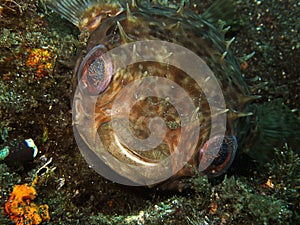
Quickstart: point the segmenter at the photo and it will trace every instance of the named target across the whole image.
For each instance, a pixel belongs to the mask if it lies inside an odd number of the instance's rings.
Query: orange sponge
[[[5,213],[9,215],[10,219],[16,222],[16,225],[35,225],[39,224],[43,221],[50,221],[50,216],[48,210],[48,205],[43,205],[39,206],[30,201],[35,199],[37,193],[35,188],[33,187],[36,182],[36,178],[30,187],[27,183],[20,185],[15,185],[12,192],[10,197],[5,204]]]

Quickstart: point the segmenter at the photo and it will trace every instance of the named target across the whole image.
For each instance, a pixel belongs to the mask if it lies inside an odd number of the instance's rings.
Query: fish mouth
[[[122,144],[120,138],[115,134],[114,133],[114,138],[116,145],[118,148],[120,154],[124,155],[125,158],[133,164],[143,166],[155,166],[162,160],[166,158],[166,156],[163,158],[159,160],[155,160],[148,157],[146,157],[139,153],[135,150],[133,150],[127,147]],[[159,149],[159,152],[161,152],[161,149]]]

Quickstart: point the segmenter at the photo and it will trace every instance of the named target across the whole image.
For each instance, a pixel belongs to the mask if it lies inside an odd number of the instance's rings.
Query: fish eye
[[[87,94],[92,95],[97,95],[105,91],[109,84],[111,80],[112,76],[112,62],[110,58],[104,54],[107,50],[104,45],[98,45],[91,49],[88,53],[83,59],[80,65],[77,76],[78,76],[78,84]]]
[[[219,176],[226,172],[234,160],[237,148],[237,138],[233,135],[227,135],[223,136],[221,135],[217,135],[205,142],[199,153],[199,171],[211,178]]]

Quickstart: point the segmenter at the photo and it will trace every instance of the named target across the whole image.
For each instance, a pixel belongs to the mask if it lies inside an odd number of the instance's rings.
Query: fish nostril
[[[98,45],[91,50],[84,58],[79,68],[78,73],[78,82],[80,86],[87,94],[92,95],[97,95],[101,93],[106,89],[110,82],[112,77],[112,62],[109,57],[105,55],[106,49],[103,45]]]

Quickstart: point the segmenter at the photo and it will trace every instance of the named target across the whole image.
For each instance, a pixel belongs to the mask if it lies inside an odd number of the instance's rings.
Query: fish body
[[[135,185],[151,185],[159,183],[166,188],[174,188],[181,178],[195,175],[195,170],[212,178],[223,174],[231,164],[237,151],[249,136],[252,112],[249,111],[249,103],[256,98],[250,95],[249,89],[241,74],[239,62],[229,49],[231,41],[225,40],[224,33],[226,29],[217,26],[215,17],[214,12],[233,8],[233,1],[217,0],[204,15],[198,15],[191,10],[180,7],[176,9],[144,3],[128,2],[117,3],[113,2],[62,0],[49,2],[50,6],[78,27],[82,31],[88,32],[89,36],[86,47],[79,54],[74,72],[76,83],[80,88],[75,91],[73,103],[73,113],[74,130],[82,153],[93,168],[101,174],[106,171],[104,177],[123,177],[120,183]],[[219,89],[209,83],[210,77],[206,77],[200,85],[188,74],[163,60],[173,55],[163,43],[170,43],[186,48],[202,59],[216,79]],[[154,50],[135,44],[142,41],[156,41],[162,45],[155,46],[154,61],[137,62],[117,70],[115,61],[130,56],[137,57],[141,54],[149,54]],[[161,143],[147,148],[146,144],[142,145],[147,151],[131,147],[133,143],[132,134],[139,140],[162,136]],[[187,119],[181,116],[171,99],[176,100],[179,105],[185,105],[187,98],[183,93],[187,94],[194,108],[193,113]],[[139,95],[139,92],[131,92],[125,88],[135,82],[137,88],[146,81],[151,90],[149,96]],[[166,79],[184,90],[176,92],[175,96],[169,97],[160,86]],[[118,55],[113,53],[110,57],[106,53],[126,44],[131,46],[131,53]],[[225,117],[225,125],[212,123],[214,118]],[[181,65],[188,62],[179,54],[174,63]],[[167,166],[169,173],[161,179],[155,179]],[[225,106],[218,105],[220,95],[225,99]],[[165,164],[160,163],[173,155],[177,155]],[[196,135],[197,141],[192,143],[189,138]],[[203,87],[211,93],[208,99]],[[179,146],[182,142],[185,147],[178,152]],[[209,149],[218,150],[214,156]],[[121,138],[116,134],[116,126],[119,131]],[[116,101],[119,108],[114,112]],[[200,133],[192,132],[199,127]],[[199,70],[199,77],[204,75]],[[181,166],[177,166],[180,160]],[[224,133],[220,132],[224,128]],[[97,139],[101,144],[97,144]]]

